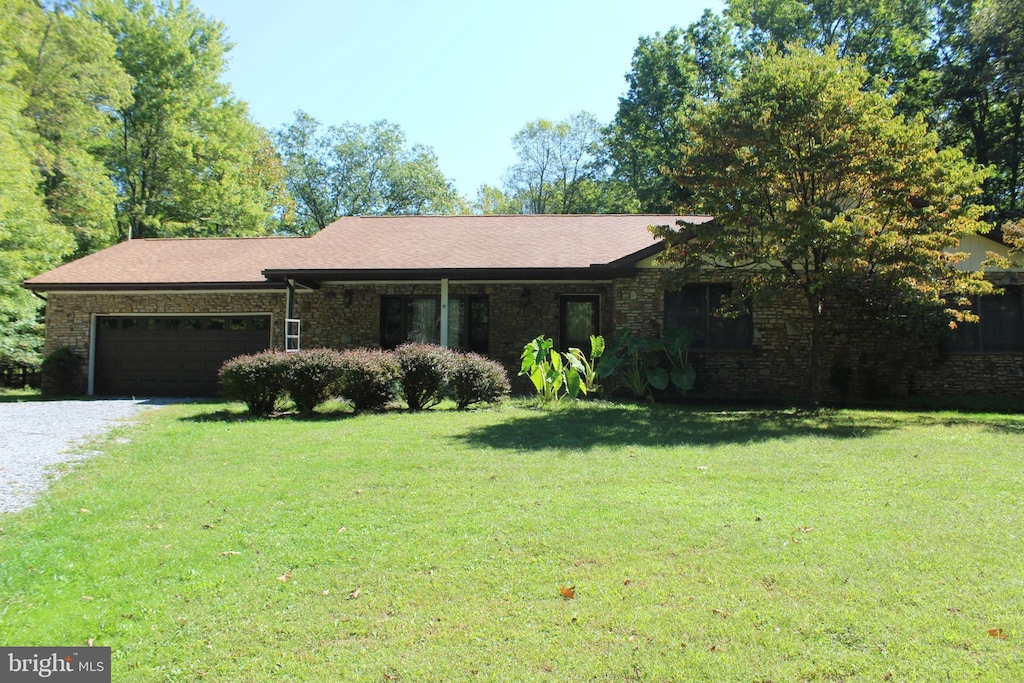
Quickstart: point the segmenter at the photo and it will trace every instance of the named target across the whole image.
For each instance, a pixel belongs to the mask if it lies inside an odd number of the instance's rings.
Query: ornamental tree
[[[839,59],[834,48],[821,54],[791,44],[785,55],[773,50],[751,63],[745,75],[727,90],[719,101],[700,105],[690,120],[691,134],[676,180],[697,198],[693,209],[716,217],[706,224],[655,227],[656,235],[667,240],[663,261],[695,269],[727,270],[736,284],[735,299],[762,301],[787,292],[801,297],[812,322],[808,371],[811,399],[819,397],[823,340],[827,323],[843,313],[832,303],[853,293],[882,319],[939,312],[950,325],[965,315],[945,302],[991,290],[980,274],[955,268],[966,255],[955,252],[962,237],[990,229],[980,218],[985,208],[971,203],[985,174],[964,159],[958,149],[938,149],[938,140],[920,118],[907,119],[894,113],[895,99],[871,79],[862,62]]]

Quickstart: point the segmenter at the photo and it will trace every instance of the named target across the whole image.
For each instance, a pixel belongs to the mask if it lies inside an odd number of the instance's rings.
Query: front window
[[[441,314],[440,298],[425,296],[386,296],[382,298],[381,321],[381,347],[391,349],[407,342],[414,342],[440,344]],[[487,297],[449,297],[448,344],[450,348],[486,354],[488,349],[489,327],[489,303]]]
[[[1024,288],[1017,286],[1008,286],[1002,295],[979,296],[971,309],[980,319],[975,323],[960,323],[949,339],[949,350],[959,352],[1024,352]]]
[[[588,355],[591,353],[590,336],[600,334],[600,297],[596,295],[568,295],[560,297],[560,342],[563,349],[578,348]]]
[[[750,350],[753,345],[753,327],[752,316],[749,311],[735,317],[726,317],[719,312],[732,294],[731,284],[693,284],[676,291],[665,292],[665,328],[686,327],[694,334],[690,349],[735,350]]]

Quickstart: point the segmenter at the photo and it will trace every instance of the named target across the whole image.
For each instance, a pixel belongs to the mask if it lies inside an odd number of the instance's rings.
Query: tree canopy
[[[460,207],[460,199],[452,184],[440,171],[436,155],[430,148],[416,144],[407,147],[404,133],[398,125],[381,120],[368,126],[352,123],[326,127],[307,113],[298,110],[294,123],[275,132],[275,139],[283,159],[288,189],[296,201],[295,218],[284,226],[285,230],[302,235],[313,234],[343,215],[438,214],[453,213]]]
[[[765,299],[789,290],[801,298],[813,323],[810,376],[812,396],[817,394],[822,333],[829,316],[841,315],[841,309],[829,308],[849,290],[877,303],[877,315],[897,315],[913,304],[947,310],[948,319],[961,315],[945,301],[989,289],[979,274],[955,269],[959,238],[989,229],[980,219],[984,208],[968,201],[978,193],[982,174],[955,149],[938,149],[938,138],[919,117],[908,119],[895,113],[895,102],[880,89],[864,89],[870,75],[861,62],[839,59],[834,47],[820,53],[791,44],[785,53],[770,48],[764,58],[750,64],[744,76],[717,101],[699,105],[690,120],[690,138],[675,177],[695,197],[692,209],[715,216],[712,222],[697,226],[659,228],[657,235],[666,239],[665,261],[692,268],[728,270],[737,285],[736,298]]]
[[[40,302],[20,286],[22,280],[57,265],[75,249],[75,228],[90,221],[103,221],[103,203],[92,204],[90,195],[71,191],[77,184],[97,183],[102,194],[103,174],[96,174],[97,161],[85,150],[77,149],[89,125],[103,126],[102,116],[89,98],[101,101],[102,95],[90,73],[95,61],[103,62],[104,47],[93,45],[86,31],[60,13],[48,18],[39,6],[28,0],[0,0],[0,217],[0,364],[32,361],[40,345],[36,317]],[[69,89],[75,94],[67,103],[58,94]],[[70,63],[62,70],[54,65],[80,57],[82,62]]]
[[[518,161],[504,173],[504,191],[486,185],[481,187],[478,195],[477,210],[485,213],[504,212],[537,214],[626,213],[634,211],[636,203],[628,187],[610,175],[604,149],[603,130],[596,118],[587,112],[580,112],[557,122],[541,118],[526,124],[511,140]]]
[[[116,41],[118,61],[133,81],[131,101],[115,109],[118,123],[117,144],[111,147],[107,162],[118,191],[117,222],[121,238],[168,236],[229,236],[263,234],[273,230],[273,215],[284,200],[283,174],[265,132],[249,118],[247,104],[233,97],[229,86],[222,82],[226,54],[231,46],[225,38],[223,24],[206,16],[186,0],[92,0],[89,12]]]
[[[400,127],[391,123],[326,125],[299,111],[294,121],[271,134],[256,124],[224,79],[229,44],[224,25],[185,0],[0,0],[0,268],[0,307],[18,348],[26,348],[23,331],[35,329],[38,302],[16,286],[23,278],[129,237],[312,233],[345,214],[452,213],[469,209],[442,172],[432,148],[408,143]],[[517,161],[497,184],[481,186],[474,212],[553,213],[672,212],[701,205],[710,211],[715,200],[700,183],[679,181],[715,103],[735,100],[738,85],[791,52],[800,58],[858,59],[858,67],[844,76],[883,97],[884,104],[937,148],[962,151],[967,160],[991,168],[980,195],[963,194],[965,204],[990,207],[984,217],[1024,249],[1024,0],[727,0],[722,13],[705,12],[697,22],[639,38],[614,118],[606,126],[584,111],[560,121],[537,118],[511,138]],[[954,176],[963,165],[952,150],[934,157]],[[929,137],[919,115],[939,136]]]

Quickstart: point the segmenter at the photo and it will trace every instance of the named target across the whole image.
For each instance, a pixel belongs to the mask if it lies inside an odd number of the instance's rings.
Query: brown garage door
[[[95,394],[102,395],[164,396],[211,396],[219,394],[218,371],[224,361],[235,356],[266,350],[270,344],[270,316],[220,317],[178,317],[106,316],[97,318],[95,357]]]

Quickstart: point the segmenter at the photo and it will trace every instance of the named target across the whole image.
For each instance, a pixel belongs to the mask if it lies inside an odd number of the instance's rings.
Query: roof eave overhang
[[[380,281],[465,280],[484,281],[489,280],[504,281],[612,279],[634,275],[636,263],[619,265],[605,264],[574,268],[477,268],[375,269],[269,269],[262,272],[269,281],[284,282],[289,279],[305,282],[348,281]]]
[[[283,282],[266,281],[222,282],[181,282],[147,283],[51,283],[25,281],[22,286],[28,290],[40,292],[58,292],[131,291],[180,291],[203,290],[269,290],[276,291],[283,290],[287,285]]]
[[[444,279],[459,280],[523,280],[569,280],[610,279],[633,276],[640,261],[660,253],[664,248],[664,243],[659,241],[643,249],[611,262],[602,264],[592,264],[586,267],[486,268],[421,268],[405,269],[383,268],[351,269],[334,269],[272,268],[263,270],[262,274],[271,282],[284,282],[290,279],[308,282],[341,281],[369,281],[436,280]]]
[[[650,257],[655,256],[663,251],[665,247],[664,241],[659,240],[653,244],[639,251],[607,264],[610,267],[622,268],[625,267],[633,268],[641,261]]]

